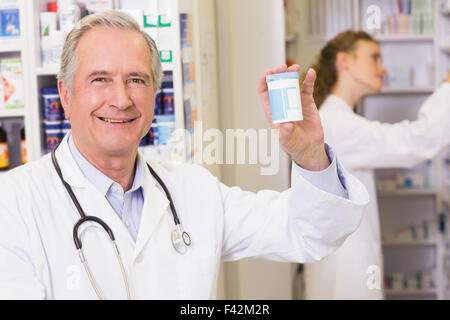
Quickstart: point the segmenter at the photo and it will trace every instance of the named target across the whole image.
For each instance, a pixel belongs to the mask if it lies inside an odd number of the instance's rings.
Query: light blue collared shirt
[[[311,171],[304,169],[293,162],[292,165],[294,169],[302,175],[305,179],[316,187],[326,192],[348,199],[348,192],[346,187],[346,183],[344,175],[342,174],[342,170],[333,151],[331,147],[325,144],[325,150],[327,154],[328,158],[330,162],[330,166],[322,171]]]
[[[124,193],[121,185],[108,177],[95,167],[78,151],[70,134],[68,141],[70,151],[75,161],[84,175],[94,186],[108,201],[116,213],[127,228],[134,241],[136,241],[140,222],[141,214],[144,202],[143,173],[143,169],[141,157],[137,156],[135,175],[131,189]]]
[[[143,173],[142,160],[140,156],[137,157],[135,175],[131,189],[124,193],[121,185],[108,177],[90,163],[79,151],[76,147],[70,134],[68,141],[70,151],[75,161],[84,175],[94,186],[99,191],[104,195],[116,213],[125,225],[133,239],[136,241],[144,202]],[[326,144],[326,152],[330,162],[330,166],[322,171],[315,172],[304,169],[297,165],[293,161],[293,169],[300,173],[302,177],[312,184],[316,187],[324,191],[344,198],[348,198],[345,181],[337,162],[335,155],[330,147]]]

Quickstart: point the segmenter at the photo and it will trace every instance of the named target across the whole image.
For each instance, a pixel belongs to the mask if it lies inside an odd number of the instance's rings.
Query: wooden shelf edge
[[[434,196],[438,194],[438,191],[435,189],[413,189],[411,190],[406,190],[386,191],[377,191],[377,196],[385,197],[406,196]]]
[[[429,241],[418,241],[400,242],[391,242],[387,241],[382,243],[382,246],[386,246],[393,247],[397,246],[401,247],[408,246],[436,246],[438,245],[437,242]]]
[[[420,290],[401,290],[385,289],[385,294],[388,295],[401,295],[399,296],[406,295],[437,295],[438,293],[436,289]]]
[[[434,35],[429,34],[425,35],[416,35],[412,34],[412,35],[407,34],[403,35],[399,34],[400,35],[375,35],[375,39],[380,42],[425,42],[430,41],[430,42],[434,41]]]
[[[0,37],[0,53],[15,52],[20,52],[22,49],[21,43],[21,39],[20,38],[16,38]]]
[[[395,94],[402,94],[421,93],[425,93],[423,94],[431,93],[435,91],[435,87],[429,86],[431,87],[415,87],[395,88],[391,88],[387,87],[382,89],[382,91],[378,94],[382,95]]]
[[[0,112],[0,118],[7,118],[18,117],[22,117],[25,115],[25,111],[24,108],[20,108],[22,109],[18,109],[2,110]]]

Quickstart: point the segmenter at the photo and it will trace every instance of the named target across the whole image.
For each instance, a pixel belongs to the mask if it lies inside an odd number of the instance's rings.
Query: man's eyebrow
[[[88,78],[90,78],[98,76],[110,76],[111,74],[110,72],[102,70],[98,70],[91,72],[88,76]],[[128,74],[128,76],[139,77],[141,77],[148,81],[152,80],[151,79],[150,75],[146,74],[148,73],[140,72],[132,72]]]
[[[107,71],[100,70],[98,71],[94,71],[89,74],[88,77],[89,78],[97,76],[106,76],[111,75],[111,73]]]
[[[147,73],[139,72],[132,72],[128,75],[130,76],[141,77],[148,81],[152,80],[151,79],[151,78]]]

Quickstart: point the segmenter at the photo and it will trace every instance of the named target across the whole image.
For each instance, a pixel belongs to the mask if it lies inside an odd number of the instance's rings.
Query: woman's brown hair
[[[372,36],[365,32],[349,30],[341,33],[327,43],[318,56],[317,56],[316,61],[311,67],[316,71],[317,77],[314,87],[314,97],[316,105],[319,108],[331,92],[337,81],[336,59],[338,52],[344,52],[349,53],[356,49],[357,42],[361,40],[370,41],[379,44]],[[305,78],[306,73],[302,74],[302,83]]]

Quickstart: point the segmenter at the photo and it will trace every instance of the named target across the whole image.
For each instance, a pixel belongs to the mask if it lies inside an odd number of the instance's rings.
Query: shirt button
[[[117,193],[119,190],[119,188],[115,185],[113,185],[111,189],[114,193]]]
[[[125,224],[128,228],[130,226],[130,222],[127,218],[125,221]]]

